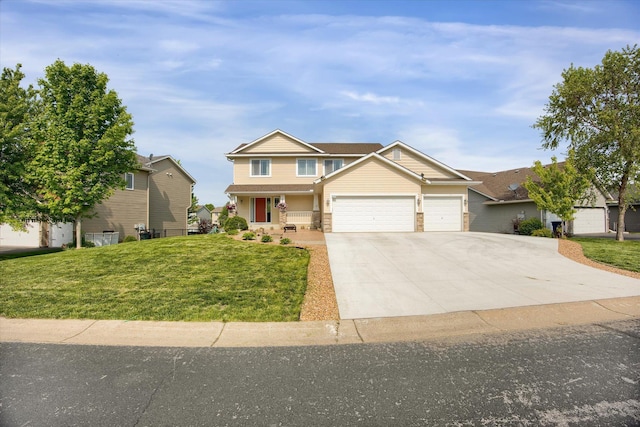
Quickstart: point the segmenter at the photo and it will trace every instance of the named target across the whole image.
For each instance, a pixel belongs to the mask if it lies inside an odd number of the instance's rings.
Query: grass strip
[[[594,238],[572,238],[571,240],[579,243],[582,247],[584,255],[588,258],[598,262],[606,264],[626,270],[636,272],[640,272],[640,241],[628,241],[619,242],[612,239]]]

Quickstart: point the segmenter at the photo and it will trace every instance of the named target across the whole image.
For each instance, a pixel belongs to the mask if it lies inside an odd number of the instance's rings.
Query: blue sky
[[[397,1],[368,0],[324,1],[57,0],[1,0],[0,5],[0,66],[13,68],[22,62],[27,82],[34,83],[44,74],[44,68],[59,58],[67,63],[89,63],[110,77],[110,88],[116,90],[135,120],[135,142],[140,155],[172,154],[199,181],[194,189],[201,203],[224,204],[224,190],[232,181],[232,165],[223,154],[278,128],[308,142],[378,142],[386,145],[398,139],[455,168],[489,171],[531,166],[535,160],[548,161],[556,153],[540,150],[540,134],[530,127],[541,114],[554,85],[560,81],[562,70],[573,64],[591,67],[599,63],[606,51],[640,43],[640,1]]]

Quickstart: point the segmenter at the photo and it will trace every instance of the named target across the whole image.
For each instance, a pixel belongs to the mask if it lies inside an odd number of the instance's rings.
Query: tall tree
[[[20,84],[25,75],[21,72],[21,64],[17,64],[15,70],[4,68],[0,80],[0,223],[7,222],[15,225],[27,218],[33,218],[35,214],[35,200],[33,190],[29,187],[24,179],[26,172],[26,167],[31,155],[29,139],[29,133],[35,107],[35,91],[31,85],[24,89]]]
[[[42,107],[33,130],[36,152],[30,167],[31,173],[30,178],[35,185],[45,207],[52,220],[64,221],[75,220],[76,246],[81,246],[81,218],[90,217],[95,206],[112,195],[115,189],[124,188],[124,173],[133,171],[137,165],[134,143],[130,136],[133,132],[133,122],[115,91],[107,89],[108,78],[106,74],[97,72],[91,65],[75,64],[69,68],[61,59],[46,68],[45,78],[39,80],[39,91]]]
[[[608,189],[617,192],[619,209],[616,240],[623,241],[624,217],[630,203],[629,184],[640,179],[640,51],[637,45],[617,51],[607,51],[601,63],[593,68],[571,67],[562,72],[563,82],[555,85],[544,113],[533,126],[541,130],[543,138],[543,149],[556,149],[565,139],[575,152],[577,169],[582,172],[593,166],[597,181]]]
[[[588,199],[592,196],[590,191],[593,181],[593,171],[588,169],[587,173],[580,173],[574,166],[574,154],[572,150],[563,165],[558,164],[556,156],[552,157],[552,163],[546,167],[542,165],[540,161],[536,161],[532,169],[540,181],[535,181],[529,176],[524,184],[529,196],[535,203],[539,210],[547,210],[557,215],[562,221],[562,229],[564,233],[566,222],[573,220],[576,212],[575,206],[577,202]]]

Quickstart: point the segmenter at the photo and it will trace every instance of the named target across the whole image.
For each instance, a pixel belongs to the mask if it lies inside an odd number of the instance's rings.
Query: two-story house
[[[106,230],[120,232],[120,239],[127,235],[137,235],[136,227],[142,224],[146,230],[154,230],[157,236],[163,237],[187,234],[188,223],[188,209],[191,205],[191,195],[196,181],[179,163],[169,155],[154,157],[138,156],[139,166],[135,172],[125,174],[126,186],[124,190],[117,190],[111,197],[95,207],[95,216],[82,221],[83,233],[99,233]]]
[[[468,231],[468,186],[478,184],[465,175],[401,142],[397,141],[385,147],[377,143],[309,143],[279,130],[270,133],[247,144],[242,144],[225,156],[233,163],[233,184],[226,189],[227,195],[237,206],[237,214],[247,219],[251,228],[265,227],[280,228],[287,224],[320,229],[326,232],[398,231],[403,232],[426,231]]]

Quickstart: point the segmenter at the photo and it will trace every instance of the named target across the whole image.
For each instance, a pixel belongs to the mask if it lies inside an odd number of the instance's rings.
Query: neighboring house
[[[226,190],[227,195],[236,204],[237,214],[247,219],[251,228],[281,229],[286,224],[320,229],[327,232],[404,231],[468,231],[468,186],[478,184],[461,173],[399,141],[385,147],[376,143],[307,143],[278,129],[252,142],[241,145],[225,156],[234,163],[233,170],[234,182]]]
[[[219,218],[222,212],[222,207],[216,207],[212,212],[212,224],[217,225],[219,225]]]
[[[40,247],[61,247],[73,242],[73,223],[56,223],[52,224],[45,222],[30,221],[25,224],[26,230],[14,230],[9,224],[0,224],[0,246],[10,246],[31,247],[35,248]]]
[[[188,209],[191,205],[191,196],[195,179],[176,161],[172,157],[168,156],[150,157],[137,156],[140,163],[138,171],[124,175],[127,183],[125,190],[118,190],[108,199],[96,206],[94,218],[84,219],[82,223],[83,233],[97,233],[105,231],[115,231],[120,233],[120,241],[127,235],[136,235],[137,229],[141,225],[147,230],[152,230],[156,236],[162,237],[187,234]]]
[[[625,213],[625,232],[640,232],[640,199],[637,199],[632,202],[630,207],[628,207]],[[609,226],[611,230],[617,230],[617,225],[619,209],[617,199],[617,193],[613,195],[613,199],[608,204],[610,213],[609,214]]]
[[[208,221],[212,223],[212,219],[213,215],[211,211],[207,207],[199,204],[196,208],[196,212],[189,213],[189,231],[192,233],[199,231],[199,226],[200,222],[204,220]]]
[[[538,178],[531,168],[521,168],[497,172],[461,171],[466,175],[477,181],[483,181],[480,185],[470,187],[469,198],[469,213],[470,231],[501,233],[513,233],[516,229],[513,224],[532,217],[539,218],[547,228],[552,229],[552,222],[561,220],[555,215],[546,211],[540,211],[535,204],[529,197],[526,189],[523,185],[529,175],[534,181]],[[599,233],[608,232],[608,213],[607,202],[612,197],[594,188],[595,200],[593,204],[576,202],[576,209],[575,220],[568,223],[568,232],[574,234]]]

